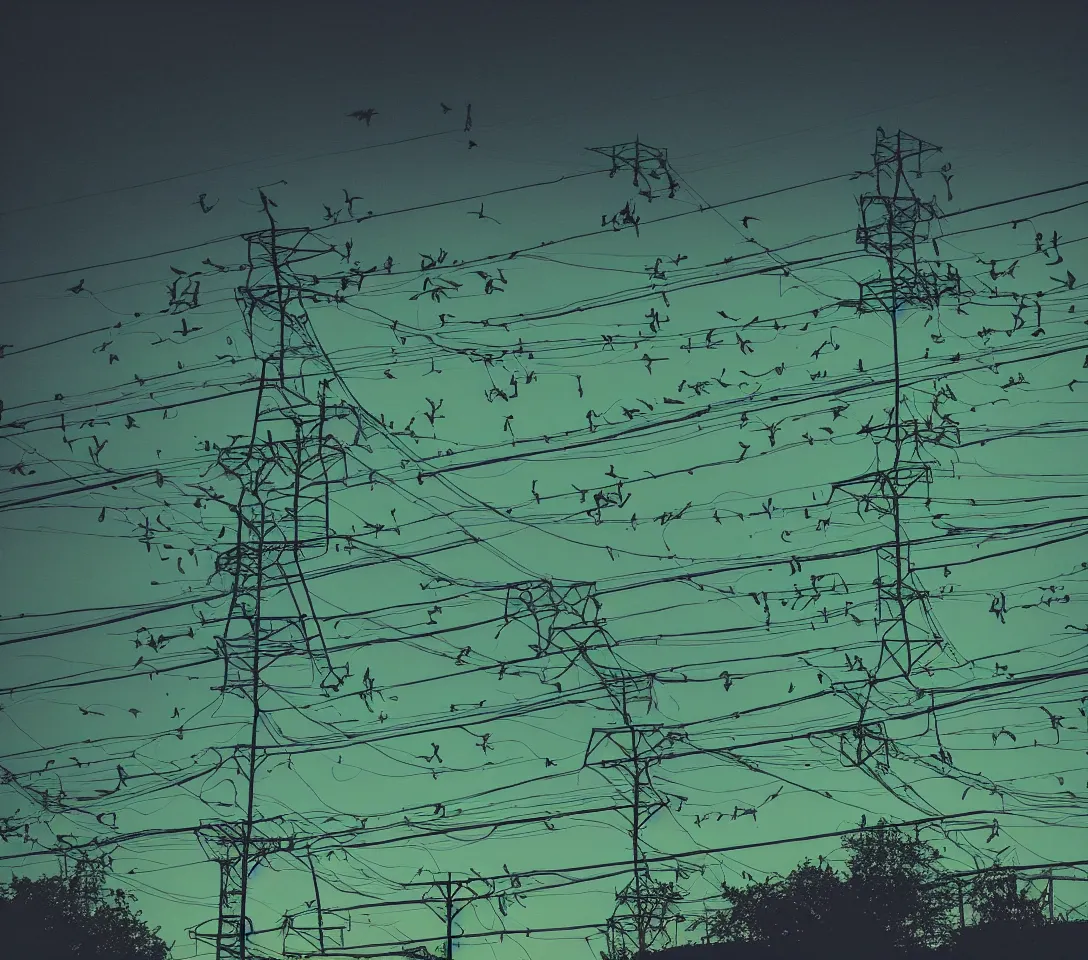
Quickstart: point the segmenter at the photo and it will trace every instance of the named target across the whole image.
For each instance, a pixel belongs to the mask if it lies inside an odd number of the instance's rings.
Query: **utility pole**
[[[454,917],[453,908],[452,873],[447,873],[445,901],[446,915],[446,960],[452,960],[453,954],[453,921]]]
[[[663,745],[672,743],[673,739],[661,734],[662,726],[653,724],[638,725],[631,723],[629,717],[625,726],[617,728],[596,728],[592,731],[583,762],[583,767],[590,766],[590,756],[607,743],[618,751],[619,756],[597,761],[592,765],[601,771],[618,769],[630,782],[631,813],[629,834],[631,838],[631,882],[617,894],[618,903],[628,905],[635,929],[633,940],[639,954],[644,954],[651,944],[649,912],[643,882],[650,877],[642,853],[642,829],[654,814],[668,803],[658,795],[652,783],[649,768]]]
[[[640,821],[640,802],[641,782],[638,747],[638,736],[633,726],[630,731],[631,755],[633,788],[632,793],[632,870],[634,883],[638,945],[638,953],[641,957],[646,948],[645,925],[641,885],[639,833]]]
[[[540,658],[560,651],[567,662],[557,676],[563,676],[578,661],[595,676],[622,720],[622,726],[593,729],[582,765],[588,765],[591,754],[607,740],[621,756],[594,764],[601,768],[619,767],[629,779],[632,812],[630,821],[631,881],[616,897],[629,907],[635,924],[634,941],[640,954],[649,946],[649,922],[644,885],[648,875],[641,851],[642,830],[648,819],[666,803],[654,794],[647,766],[656,758],[647,756],[664,742],[673,743],[677,737],[659,737],[659,725],[636,723],[632,720],[631,707],[644,704],[648,713],[655,705],[653,677],[630,668],[616,657],[593,582],[557,582],[549,578],[509,585],[499,635],[510,624],[521,620],[537,635],[530,649]],[[606,658],[612,662],[601,662],[589,650],[593,639],[604,640]],[[609,921],[609,931],[626,936],[615,914]],[[651,746],[647,741],[648,735],[656,742]],[[541,668],[542,677],[546,676],[547,666]]]
[[[439,887],[442,909],[440,913],[434,909],[435,900],[424,898],[423,902],[444,921],[445,927],[446,960],[452,960],[454,932],[453,925],[458,915],[468,906],[476,900],[488,897],[494,893],[494,884],[489,881],[474,878],[453,881],[452,873],[448,872],[444,881],[435,880],[425,886]],[[473,889],[473,884],[483,883],[487,891],[481,895]],[[461,899],[457,899],[462,890],[468,890],[468,895]]]

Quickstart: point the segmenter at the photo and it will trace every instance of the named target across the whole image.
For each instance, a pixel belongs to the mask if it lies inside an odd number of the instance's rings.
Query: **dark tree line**
[[[689,930],[703,929],[706,944],[662,950],[673,960],[730,960],[815,957],[856,958],[989,958],[1021,957],[1029,952],[1054,960],[1084,956],[1086,923],[1048,923],[1045,900],[1019,884],[1014,870],[998,866],[961,879],[940,868],[938,849],[881,820],[874,828],[846,837],[842,844],[847,852],[845,872],[840,873],[821,857],[816,864],[806,859],[786,877],[770,878],[741,887],[723,883],[722,895],[728,906],[689,923]],[[961,895],[965,923],[961,929]]]
[[[133,909],[133,896],[122,889],[105,889],[105,865],[99,860],[81,859],[64,876],[47,876],[39,878],[15,877],[8,884],[0,885],[0,954],[8,960],[108,960],[167,960],[170,947],[140,917],[140,912]]]

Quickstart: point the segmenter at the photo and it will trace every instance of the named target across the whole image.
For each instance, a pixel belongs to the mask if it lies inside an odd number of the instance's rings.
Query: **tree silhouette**
[[[731,909],[717,913],[710,923],[709,936],[718,941],[785,945],[791,943],[822,944],[833,940],[856,914],[851,891],[845,880],[826,864],[815,865],[807,860],[782,880],[765,880],[742,889],[723,883],[722,893],[733,905]]]
[[[948,888],[938,864],[941,854],[937,849],[881,819],[874,829],[843,838],[842,846],[848,850],[849,887],[853,893],[866,934],[904,950],[937,946],[948,941],[954,930],[948,899]]]
[[[687,930],[706,929],[706,943],[678,945],[658,953],[662,960],[804,960],[834,956],[838,960],[979,960],[1036,955],[1052,960],[1070,960],[1084,956],[1088,923],[1048,921],[1042,899],[1019,885],[1014,869],[998,865],[961,880],[939,866],[940,851],[918,837],[882,820],[843,839],[847,868],[841,875],[820,856],[818,865],[806,859],[786,877],[777,876],[742,887],[722,884],[722,895],[731,906],[689,922]],[[959,930],[958,900],[954,895],[956,882],[962,882],[974,921]]]
[[[935,848],[881,821],[874,827],[845,838],[842,845],[848,852],[847,875],[839,875],[828,863],[805,861],[785,878],[754,883],[744,888],[723,884],[722,895],[732,905],[711,919],[708,933],[714,941],[735,943],[744,942],[810,949],[822,945],[844,956],[856,950],[873,956],[896,950],[902,952],[935,947],[949,941],[954,931],[947,894],[947,883],[936,863],[941,854]]]
[[[964,897],[974,913],[974,923],[963,930],[953,939],[956,949],[953,955],[964,959],[1000,956],[1018,956],[1036,953],[1052,958],[1083,955],[1083,924],[1048,924],[1040,898],[1033,898],[1026,889],[1019,889],[1015,873],[1007,868],[995,867],[974,877]],[[1077,952],[1065,953],[1072,948]]]
[[[1041,898],[1032,898],[1026,889],[1019,889],[1014,871],[998,867],[977,875],[968,889],[966,899],[972,908],[977,926],[996,924],[1012,924],[1021,928],[1035,928],[1045,925],[1046,919]]]
[[[140,919],[140,912],[131,910],[132,895],[121,889],[104,889],[105,867],[101,861],[81,858],[66,876],[49,876],[36,879],[16,877],[8,884],[0,886],[0,941],[3,955],[10,960],[66,960],[70,958],[108,958],[112,960],[166,960],[170,950],[164,941]]]

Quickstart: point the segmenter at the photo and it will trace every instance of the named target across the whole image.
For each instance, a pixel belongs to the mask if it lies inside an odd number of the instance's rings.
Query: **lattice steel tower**
[[[261,363],[255,412],[248,442],[236,442],[218,452],[218,466],[240,486],[237,501],[229,506],[236,518],[235,543],[216,557],[216,571],[234,580],[223,634],[215,639],[223,660],[222,694],[242,697],[251,709],[249,743],[235,751],[234,766],[244,786],[244,819],[233,824],[209,824],[199,835],[206,852],[221,866],[218,924],[214,935],[193,932],[194,937],[215,943],[217,960],[244,960],[247,953],[247,898],[249,877],[258,863],[269,854],[293,850],[291,836],[268,836],[255,830],[255,779],[261,764],[261,670],[296,669],[304,657],[324,692],[338,689],[348,674],[331,664],[303,571],[303,564],[328,552],[330,469],[343,460],[346,477],[346,447],[360,440],[363,418],[349,403],[330,402],[330,387],[338,378],[311,328],[303,299],[321,299],[292,273],[290,264],[310,230],[278,230],[270,209],[275,204],[261,191],[261,200],[270,228],[247,235],[249,266],[246,283],[235,290],[254,358]],[[338,421],[347,421],[355,428],[354,440],[341,441],[330,430]]]
[[[939,403],[947,396],[939,392],[931,398],[930,416],[920,416],[908,405],[902,377],[902,314],[912,308],[938,309],[942,298],[963,296],[961,278],[953,270],[943,277],[918,259],[918,242],[931,240],[928,227],[942,216],[935,199],[921,200],[910,181],[923,177],[923,158],[942,149],[901,131],[891,136],[878,127],[873,157],[874,191],[859,196],[860,223],[856,232],[856,243],[885,261],[884,275],[858,284],[858,299],[853,302],[859,314],[882,312],[889,317],[892,344],[893,394],[885,423],[864,425],[861,432],[874,438],[878,460],[877,469],[834,486],[856,499],[859,511],[874,511],[890,520],[891,542],[877,548],[876,623],[881,643],[878,666],[872,672],[862,714],[862,723],[876,680],[898,676],[908,681],[923,657],[943,643],[928,609],[927,596],[911,569],[909,538],[905,530],[903,504],[905,495],[921,483],[929,491],[936,461],[925,447],[952,446],[959,440],[954,425],[939,415]],[[858,736],[858,763],[864,760],[863,736]],[[911,618],[916,608],[922,621]]]

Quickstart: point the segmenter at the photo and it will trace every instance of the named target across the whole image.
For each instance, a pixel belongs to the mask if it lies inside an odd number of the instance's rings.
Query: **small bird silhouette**
[[[365,199],[361,196],[350,196],[346,189],[342,188],[345,200],[344,201],[347,206],[349,216],[354,216],[353,205],[355,201]]]
[[[373,108],[367,108],[353,111],[345,116],[356,118],[358,120],[365,120],[368,127],[373,116],[377,115],[379,113]]]
[[[470,150],[478,146],[478,144],[474,141],[470,139],[468,143],[468,149]]]
[[[207,193],[201,193],[196,201],[192,205],[199,205],[203,213],[206,214],[210,212],[217,205],[218,200],[209,205],[206,202]]]
[[[751,216],[743,216],[741,220],[743,228],[747,229],[750,221],[759,221],[760,218],[758,218]]]
[[[80,706],[79,709],[84,716],[89,715],[105,716],[103,713]]]
[[[72,287],[68,288],[68,292],[75,294],[82,292],[84,288],[84,284],[85,280],[81,278],[78,284]]]
[[[953,179],[955,175],[951,173],[952,164],[950,162],[944,164],[940,169],[940,174],[946,186],[947,201],[950,202],[954,199],[951,191],[950,184],[951,179]]]
[[[180,330],[173,331],[173,333],[179,333],[184,337],[204,329],[201,327],[189,327],[184,314],[181,314],[181,322],[182,326]]]
[[[478,211],[466,211],[470,215],[474,215],[481,219],[489,219],[498,224],[500,221],[493,217],[484,213],[484,203],[482,200]]]
[[[443,102],[440,102],[440,106],[442,110],[443,114],[447,114],[453,109]]]

